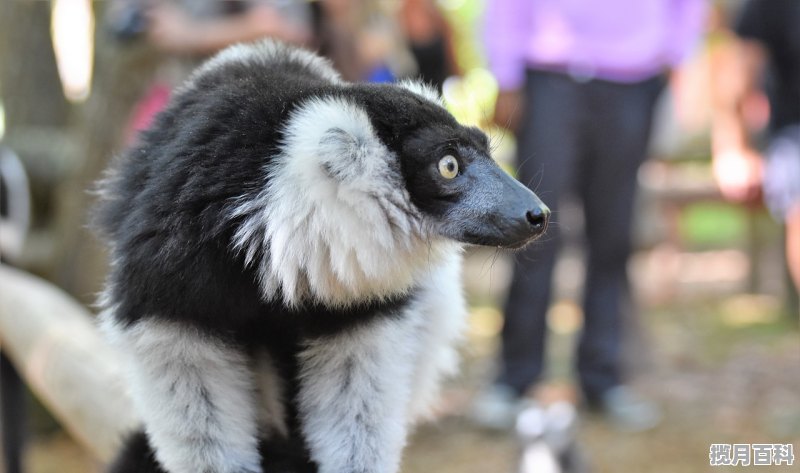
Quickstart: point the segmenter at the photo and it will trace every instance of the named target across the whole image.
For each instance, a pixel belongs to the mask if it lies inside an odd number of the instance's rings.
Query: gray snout
[[[498,247],[519,248],[543,234],[547,227],[550,215],[550,210],[535,194],[518,182],[509,177],[507,185],[513,189],[507,189],[510,199],[503,199],[495,209],[494,225],[500,230]]]
[[[446,234],[460,241],[480,245],[518,249],[545,233],[550,215],[550,210],[532,191],[506,173],[490,160],[486,162],[473,164],[464,175],[468,182],[461,199],[452,205],[445,226]]]

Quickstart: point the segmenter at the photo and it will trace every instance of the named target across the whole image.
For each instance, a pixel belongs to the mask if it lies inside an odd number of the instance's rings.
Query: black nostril
[[[526,218],[528,222],[532,225],[537,232],[542,232],[546,229],[548,220],[548,213],[541,208],[537,208],[526,212]]]

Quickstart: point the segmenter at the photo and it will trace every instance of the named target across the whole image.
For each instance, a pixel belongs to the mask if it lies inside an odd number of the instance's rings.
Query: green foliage
[[[746,235],[747,223],[746,211],[738,206],[724,203],[708,202],[703,202],[689,205],[682,213],[679,224],[682,239],[693,245],[702,246],[723,246],[742,243]]]
[[[465,71],[475,68],[479,68],[485,66],[485,60],[482,48],[482,30],[481,25],[484,8],[484,0],[439,0],[437,2],[452,28],[456,58],[461,68]]]

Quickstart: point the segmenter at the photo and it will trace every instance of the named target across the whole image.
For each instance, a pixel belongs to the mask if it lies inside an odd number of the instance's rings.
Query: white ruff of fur
[[[114,322],[110,309],[101,315],[102,328],[108,337],[127,358],[129,381],[136,410],[144,422],[147,434],[156,447],[155,456],[164,468],[173,473],[215,472],[220,473],[261,473],[258,449],[258,429],[252,377],[246,357],[236,350],[185,326],[152,320],[141,321],[130,327],[124,327]]]
[[[311,99],[293,113],[286,128],[282,154],[276,158],[265,180],[265,189],[257,196],[241,196],[230,217],[246,217],[234,237],[233,247],[244,252],[248,264],[258,264],[261,287],[266,298],[270,298],[280,289],[286,304],[294,305],[310,298],[331,306],[341,306],[396,295],[409,289],[425,270],[459,246],[431,236],[420,213],[413,205],[405,188],[396,157],[377,139],[365,111],[341,99]]]

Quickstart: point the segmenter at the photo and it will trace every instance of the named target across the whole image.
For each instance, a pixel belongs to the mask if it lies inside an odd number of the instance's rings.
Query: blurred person
[[[194,0],[177,3],[161,2],[146,11],[148,40],[162,50],[167,52],[206,57],[233,43],[251,41],[265,37],[269,37],[296,44],[306,44],[311,38],[306,9],[303,3],[287,0],[264,1],[258,0],[220,0],[200,1]]]
[[[138,131],[146,128],[154,117],[167,103],[172,89],[182,83],[193,69],[209,56],[231,44],[256,40],[265,37],[270,37],[298,45],[308,45],[312,42],[311,11],[305,0],[113,0],[106,19],[109,28],[116,37],[123,40],[145,39],[160,51],[167,54],[167,59],[157,72],[155,79],[137,105],[130,123],[126,141],[130,142]]]
[[[413,63],[413,59],[405,46],[399,26],[387,4],[378,0],[321,0],[314,3],[316,40],[315,44],[320,54],[331,59],[336,69],[349,81],[389,82],[410,75]]]
[[[351,81],[361,81],[368,80],[374,75],[388,74],[382,69],[384,65],[383,60],[389,53],[391,42],[388,37],[378,34],[367,28],[367,23],[372,16],[373,9],[364,7],[374,6],[371,2],[360,0],[321,0],[314,3],[314,29],[316,33],[315,45],[321,55],[329,58],[345,80]],[[381,68],[380,74],[375,72]],[[388,76],[387,81],[392,79]]]
[[[637,171],[646,156],[654,106],[664,83],[665,73],[688,57],[704,29],[705,0],[609,0],[602,2],[587,0],[489,0],[485,26],[485,39],[490,66],[500,86],[494,121],[517,132],[519,179],[534,188],[553,211],[553,222],[545,239],[517,253],[509,293],[505,305],[499,373],[493,384],[477,396],[471,415],[473,420],[487,427],[508,428],[519,410],[526,392],[540,379],[544,366],[546,315],[551,300],[552,276],[560,244],[558,208],[560,198],[573,192],[583,204],[588,259],[583,299],[584,324],[577,349],[577,373],[586,404],[606,414],[619,428],[635,431],[654,427],[660,419],[660,408],[628,389],[621,360],[624,326],[634,317],[626,266],[631,250],[632,217]]]
[[[800,2],[793,0],[752,0],[745,4],[734,27],[738,39],[731,38],[733,46],[721,54],[715,64],[714,99],[715,109],[712,142],[714,174],[723,196],[733,201],[747,203],[764,200],[774,217],[785,225],[787,262],[795,287],[800,291]],[[755,145],[749,124],[755,121],[752,117],[758,114],[759,98],[765,89],[769,104],[768,146],[762,156]]]
[[[311,38],[308,6],[302,0],[114,0],[109,12],[107,21],[113,33],[122,39],[131,39],[141,35],[162,51],[174,54],[202,59],[233,43],[251,41],[265,36],[296,44],[307,44]]]
[[[400,5],[399,14],[400,23],[417,67],[417,77],[441,90],[444,82],[448,77],[458,74],[459,70],[453,48],[453,38],[450,26],[437,6],[432,0],[403,0]]]

